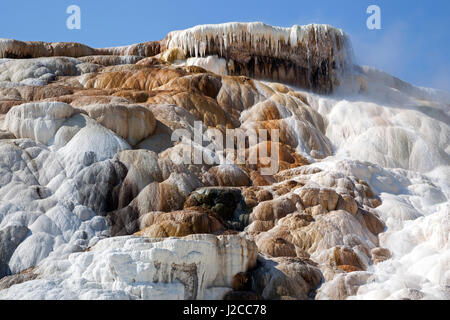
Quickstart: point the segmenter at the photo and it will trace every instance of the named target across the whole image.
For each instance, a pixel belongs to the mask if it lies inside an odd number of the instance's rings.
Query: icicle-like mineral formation
[[[349,38],[342,30],[326,25],[311,24],[304,26],[296,25],[290,28],[274,27],[258,22],[252,23],[230,23],[214,25],[201,25],[186,30],[169,32],[165,40],[165,47],[169,49],[178,48],[182,50],[187,57],[202,57],[216,55],[227,60],[227,72],[231,75],[244,75],[260,79],[286,82],[301,87],[321,92],[330,92],[339,85],[339,80],[353,65],[353,52]]]

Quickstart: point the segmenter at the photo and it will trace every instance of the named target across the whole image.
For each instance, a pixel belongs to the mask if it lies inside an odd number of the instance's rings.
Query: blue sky
[[[359,64],[374,66],[416,85],[438,88],[450,91],[450,0],[421,0],[413,1],[399,0],[371,1],[361,0],[257,0],[200,0],[192,1],[136,0],[114,1],[86,0],[24,0],[22,1],[2,1],[0,8],[0,38],[12,38],[22,40],[61,41],[78,41],[94,47],[114,46],[161,39],[170,31],[189,27],[200,24],[239,21],[261,21],[268,24],[282,26],[290,26],[296,24],[325,23],[341,28],[350,35]],[[80,6],[82,14],[82,30],[70,30],[66,28],[66,8],[72,4]],[[382,30],[371,31],[366,28],[367,8],[371,3],[381,7]]]

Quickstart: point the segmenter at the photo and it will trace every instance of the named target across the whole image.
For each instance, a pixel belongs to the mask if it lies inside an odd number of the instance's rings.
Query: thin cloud
[[[402,24],[379,31],[369,31],[372,32],[379,32],[383,34],[378,39],[374,36],[365,37],[364,40],[358,37],[354,37],[353,42],[358,63],[375,67],[384,71],[392,73],[395,75],[400,74],[408,67],[412,61],[411,52],[411,45],[405,35],[407,31],[407,26]]]
[[[357,63],[374,67],[415,85],[434,88],[444,90],[450,92],[450,67],[449,62],[439,50],[432,53],[426,46],[424,39],[421,39],[420,35],[410,32],[407,24],[400,23],[379,31],[369,31],[372,32],[380,32],[380,35],[368,33],[365,33],[365,37],[357,36],[352,36],[352,41],[354,46]]]

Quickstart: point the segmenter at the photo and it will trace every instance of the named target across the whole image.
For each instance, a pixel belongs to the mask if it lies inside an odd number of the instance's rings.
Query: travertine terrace
[[[229,23],[220,25],[205,25],[168,33],[165,39],[117,48],[94,49],[78,43],[48,43],[0,39],[0,299],[356,299],[449,299],[450,163],[450,96],[444,92],[416,87],[378,70],[355,65],[350,40],[343,31],[324,25],[274,27],[258,23]],[[194,132],[199,120],[203,129],[215,129],[224,134],[229,129],[278,130],[277,152],[278,170],[269,176],[261,173],[268,159],[260,154],[263,144],[245,146],[245,154],[258,154],[257,163],[214,163],[188,164],[179,160],[187,144],[207,157],[220,157],[208,147],[220,143],[205,135],[203,144],[192,144],[188,136]],[[187,136],[174,142],[172,134],[182,128]]]

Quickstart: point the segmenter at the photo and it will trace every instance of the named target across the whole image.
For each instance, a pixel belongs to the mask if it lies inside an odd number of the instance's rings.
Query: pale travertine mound
[[[78,59],[65,57],[53,57],[49,58],[23,59],[13,59],[2,64],[0,64],[0,82],[12,82],[27,85],[42,86],[54,80],[59,76],[73,76],[85,73],[94,72],[99,70],[100,66],[88,63],[84,63]]]
[[[1,240],[0,251],[2,252],[0,264],[3,270],[1,276],[17,273],[36,265],[51,253],[72,252],[85,249],[92,237],[108,235],[106,220],[96,215],[110,206],[114,206],[112,198],[114,188],[122,180],[124,173],[120,163],[108,160],[103,162],[80,164],[78,169],[72,172],[72,178],[67,177],[71,170],[61,158],[60,153],[51,151],[43,145],[27,139],[0,140],[1,155],[0,168],[2,178],[0,182],[0,229],[2,234],[8,235],[11,230],[16,230],[13,236],[6,241]]]
[[[357,78],[365,84],[359,90],[363,95],[354,99],[326,99],[319,97],[310,99],[309,104],[321,114],[328,123],[326,135],[335,146],[337,155],[363,161],[368,161],[389,168],[401,168],[426,173],[440,166],[450,166],[449,132],[450,114],[450,95],[446,92],[413,86],[385,73],[369,67],[362,67],[357,74]],[[347,92],[348,87],[342,91]]]
[[[32,103],[20,105],[12,108],[8,113],[5,120],[6,128],[18,138],[29,138],[46,145],[66,120],[76,113],[75,109],[67,104],[55,102],[46,102],[44,103]]]
[[[70,252],[83,250],[93,237],[108,234],[106,219],[97,215],[116,209],[114,197],[114,191],[126,175],[126,170],[121,162],[109,160],[119,151],[130,148],[125,141],[87,116],[81,114],[69,105],[57,102],[28,103],[14,108],[7,115],[5,124],[9,130],[15,132],[14,136],[30,139],[2,140],[1,147],[3,156],[1,165],[2,179],[0,187],[0,212],[1,216],[0,229],[6,232],[13,226],[28,230],[23,238],[13,236],[11,241],[2,241],[2,251],[7,250],[1,255],[2,275],[20,272],[37,264],[52,252]]]
[[[61,156],[69,175],[72,175],[79,170],[96,162],[111,159],[120,151],[131,149],[130,145],[124,140],[112,131],[102,126],[98,122],[83,114],[79,113],[66,120],[55,134],[53,143],[51,147],[53,150],[57,150],[58,154]]]
[[[226,60],[215,55],[211,56],[203,57],[192,57],[187,59],[185,63],[186,66],[196,66],[217,74],[222,75],[228,75],[227,65],[227,61]]]
[[[324,284],[318,291],[316,298],[318,300],[345,300],[347,297],[352,296],[357,294],[359,287],[365,284],[371,280],[371,274],[367,272],[357,271],[358,272],[345,273],[336,275],[333,280]]]
[[[137,105],[91,105],[84,107],[90,117],[94,119],[105,127],[113,131],[134,146],[146,138],[153,134],[156,128],[156,121],[151,111],[144,107]]]
[[[386,224],[387,228],[384,233],[378,235],[381,248],[388,248],[392,258],[380,263],[378,254],[380,251],[377,247],[366,255],[372,256],[374,266],[371,272],[353,276],[341,276],[323,287],[323,294],[319,294],[316,298],[349,299],[447,299],[448,295],[443,286],[446,280],[445,269],[446,258],[437,258],[445,251],[448,244],[448,233],[450,229],[448,207],[448,202],[441,190],[445,190],[442,178],[435,179],[433,184],[429,177],[418,173],[399,169],[391,170],[373,164],[347,160],[320,164],[324,168],[337,170],[347,175],[356,175],[368,182],[376,193],[381,193],[382,204],[376,208],[380,220]],[[425,282],[414,287],[405,284],[412,280],[411,274]],[[442,175],[448,178],[448,173],[444,170],[436,170]],[[426,193],[428,198],[417,201]],[[433,207],[427,207],[427,203],[434,203]],[[432,252],[425,248],[433,248]],[[343,285],[349,288],[344,290]],[[386,254],[386,250],[380,250]]]
[[[233,277],[238,273],[247,271],[256,265],[257,251],[254,243],[239,236],[226,236],[199,235],[183,238],[172,238],[164,240],[150,239],[138,237],[117,237],[101,240],[88,251],[69,255],[64,264],[62,256],[45,261],[34,271],[38,279],[22,283],[0,292],[1,299],[117,299],[220,299],[223,294],[231,290]]]

